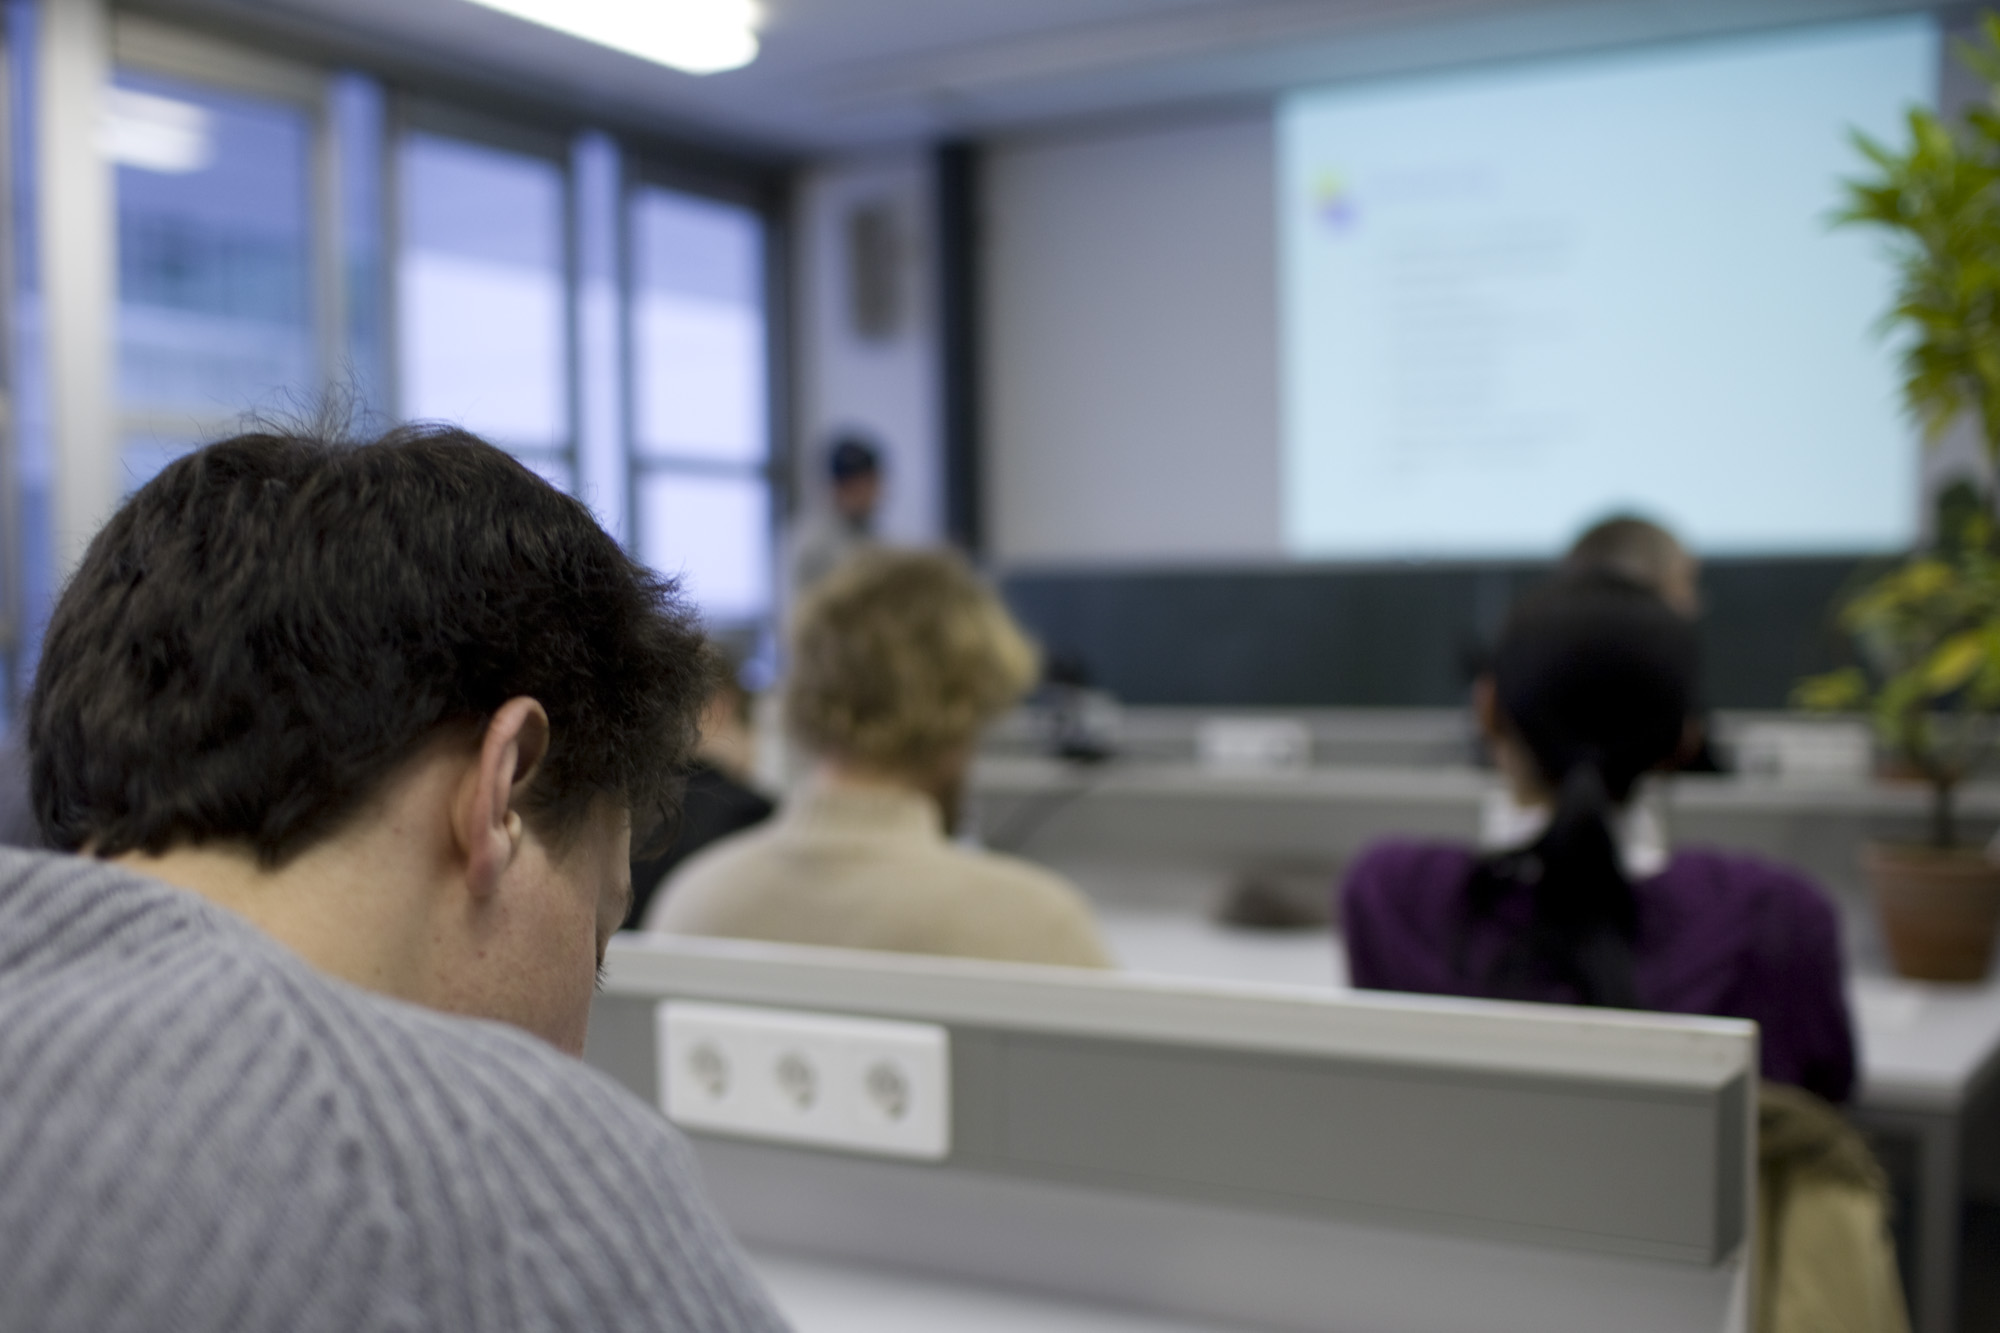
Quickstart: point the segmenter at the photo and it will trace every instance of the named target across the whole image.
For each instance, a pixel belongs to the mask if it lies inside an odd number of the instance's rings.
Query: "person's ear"
[[[1494,678],[1490,673],[1484,673],[1475,679],[1472,688],[1472,699],[1475,717],[1481,733],[1490,743],[1499,740],[1505,731],[1501,718]]]
[[[1670,579],[1664,598],[1674,610],[1688,620],[1698,620],[1702,614],[1701,569],[1699,561],[1683,550]]]
[[[1700,754],[1704,743],[1706,730],[1703,720],[1697,716],[1690,716],[1684,721],[1681,738],[1674,755],[1659,767],[1670,770],[1680,768]]]
[[[544,708],[532,698],[518,697],[507,701],[490,719],[481,738],[477,762],[462,785],[454,816],[454,832],[465,857],[468,886],[475,897],[486,898],[496,891],[501,878],[519,853],[523,834],[520,799],[545,757],[549,741],[549,722]]]

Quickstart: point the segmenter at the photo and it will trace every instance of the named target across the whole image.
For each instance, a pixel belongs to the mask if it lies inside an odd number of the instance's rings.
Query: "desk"
[[[1968,1138],[1975,1127],[1988,1124],[2000,1086],[2000,977],[1976,986],[1927,985],[1878,976],[1855,977],[1850,989],[1860,1045],[1862,1079],[1853,1118],[1876,1134],[1908,1140],[1915,1147],[1914,1270],[1909,1276],[1920,1333],[1954,1333]]]
[[[1135,760],[1080,766],[1027,757],[987,756],[974,765],[969,802],[979,833],[990,845],[1061,866],[1115,866],[1178,873],[1195,868],[1220,876],[1277,865],[1337,867],[1373,840],[1389,834],[1468,840],[1477,834],[1481,802],[1494,777],[1471,766],[1343,765],[1288,771],[1232,773],[1209,770],[1191,762]],[[1855,781],[1816,783],[1757,778],[1687,775],[1660,782],[1654,799],[1671,841],[1749,851],[1798,867],[1826,886],[1841,900],[1851,958],[1879,968],[1882,953],[1859,863],[1859,846],[1868,840],[1921,840],[1926,834],[1927,791],[1918,785]],[[1980,781],[1962,787],[1957,803],[1967,838],[1985,838],[2000,824],[2000,783]]]
[[[752,1262],[798,1333],[1073,1333],[1260,1333],[1245,1326],[1195,1323],[999,1288],[805,1258],[753,1247]]]
[[[1910,1143],[1915,1153],[1914,1265],[1909,1278],[1920,1333],[1955,1333],[1959,1237],[1968,1118],[1988,1110],[2000,1092],[2000,975],[1979,986],[1926,985],[1875,974],[1855,977],[1849,992],[1860,1046],[1861,1084],[1852,1114],[1869,1131]],[[1113,904],[1098,911],[1107,939],[1120,962],[1133,970],[1318,987],[1345,985],[1345,970],[1337,939],[1326,931],[1265,932],[1223,927],[1192,913]]]
[[[1337,940],[1324,930],[1263,931],[1223,927],[1194,913],[1099,905],[1097,914],[1118,965],[1130,971],[1307,987],[1318,990],[1347,987],[1346,963]]]

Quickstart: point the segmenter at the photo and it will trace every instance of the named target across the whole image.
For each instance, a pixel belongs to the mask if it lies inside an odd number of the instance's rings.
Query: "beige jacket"
[[[689,859],[664,885],[643,922],[648,930],[850,948],[1098,967],[1112,965],[1084,899],[1061,878],[1019,859],[956,845],[946,838],[937,804],[915,792],[817,782],[788,798],[776,819],[714,844]]]
[[[1887,1189],[1882,1173],[1859,1134],[1828,1104],[1801,1089],[1766,1083],[1760,1092],[1759,1158],[1758,1333],[1909,1333],[1903,1293],[1887,1228]]]

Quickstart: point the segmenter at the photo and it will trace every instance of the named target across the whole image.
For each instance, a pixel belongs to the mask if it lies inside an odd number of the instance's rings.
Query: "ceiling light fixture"
[[[737,68],[750,63],[758,55],[757,10],[753,0],[472,0],[481,5],[589,41],[693,74],[709,74]]]

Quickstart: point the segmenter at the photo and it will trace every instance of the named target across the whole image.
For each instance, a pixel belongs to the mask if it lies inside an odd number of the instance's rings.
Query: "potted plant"
[[[1903,975],[1936,980],[1977,980],[1986,974],[2000,917],[2000,867],[1979,847],[1963,847],[1954,806],[1955,791],[1991,749],[2000,708],[2000,547],[1990,491],[1962,482],[1942,497],[1934,542],[1853,594],[1839,614],[1857,649],[1858,664],[1801,683],[1797,701],[1811,708],[1868,710],[1884,745],[1932,788],[1930,836],[1926,845],[1870,844],[1865,853],[1892,958]],[[1897,299],[1885,322],[1909,337],[1902,356],[1905,404],[1931,443],[1968,414],[1981,429],[1990,475],[2000,471],[2000,18],[1988,15],[1982,45],[1960,44],[1960,55],[1993,92],[1955,127],[1923,108],[1909,112],[1909,143],[1898,151],[1857,134],[1856,145],[1876,168],[1871,178],[1849,182],[1841,224],[1879,227],[1891,235],[1898,272]]]

